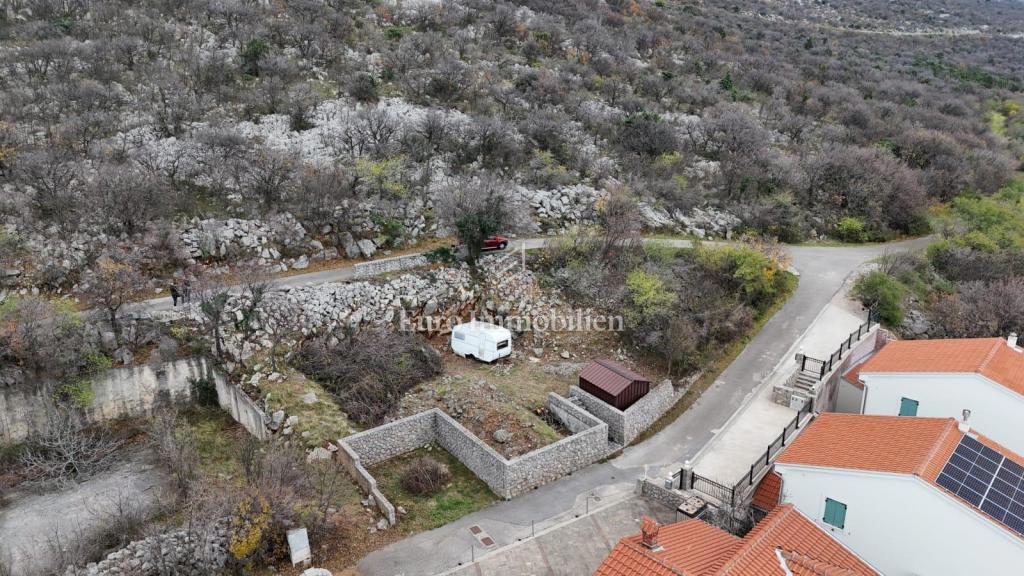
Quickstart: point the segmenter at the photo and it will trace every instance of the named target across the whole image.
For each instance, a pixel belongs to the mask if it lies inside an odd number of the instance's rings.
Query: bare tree
[[[118,263],[108,258],[103,258],[98,261],[94,269],[94,278],[89,287],[88,294],[91,300],[105,312],[109,323],[119,345],[122,341],[122,328],[119,319],[120,310],[144,289],[145,281],[142,275],[129,263]]]
[[[259,313],[265,302],[271,287],[270,278],[264,273],[255,269],[242,270],[240,284],[242,288],[241,294],[236,298],[237,305],[234,326],[235,330],[241,335],[243,343],[250,343],[260,327]]]
[[[639,205],[629,190],[623,187],[617,187],[612,189],[598,206],[598,217],[602,232],[602,253],[607,260],[619,251],[628,250],[639,241],[640,221]]]
[[[187,496],[190,487],[195,477],[198,459],[193,447],[195,443],[195,439],[188,429],[178,425],[178,416],[176,410],[161,410],[155,417],[151,428],[150,439],[161,464],[167,468],[173,476],[179,498]]]
[[[27,476],[36,481],[62,481],[85,478],[106,469],[111,463],[115,453],[122,443],[101,429],[88,429],[67,407],[55,406],[52,410],[48,410],[46,423],[41,432],[27,441],[27,446],[20,458]]]
[[[278,295],[278,297],[268,300],[261,310],[262,314],[264,331],[271,344],[269,352],[273,371],[279,370],[279,364],[283,351],[291,347],[287,345],[301,336],[301,320],[302,308],[296,303],[291,301],[284,295]]]
[[[72,227],[78,220],[78,168],[74,162],[58,149],[52,148],[42,152],[33,152],[20,156],[17,164],[16,182],[29,193],[33,213],[41,222],[55,222],[65,227]]]
[[[295,174],[295,160],[287,155],[269,150],[259,150],[251,160],[248,185],[248,192],[266,208],[274,208],[287,193],[293,181]]]
[[[132,163],[125,165],[117,165],[105,164],[100,167],[90,189],[91,197],[95,199],[98,217],[105,220],[113,230],[133,234],[138,231],[146,223],[164,216],[167,210],[173,203],[171,196],[172,191],[167,185],[167,180],[161,176],[145,172]]]
[[[49,301],[39,297],[26,296],[11,299],[8,310],[0,311],[0,359],[40,375],[61,377],[74,370],[78,370],[84,356],[93,351],[93,343],[85,336],[86,325],[76,313],[61,309]]]
[[[206,334],[212,343],[215,354],[218,358],[223,358],[223,330],[226,322],[225,315],[230,298],[230,287],[220,275],[208,274],[199,279],[199,309]]]

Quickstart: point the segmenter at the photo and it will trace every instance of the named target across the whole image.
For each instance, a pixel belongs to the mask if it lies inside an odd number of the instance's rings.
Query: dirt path
[[[0,510],[0,558],[11,564],[12,574],[52,573],[51,565],[63,564],[62,554],[58,550],[60,546],[67,546],[80,535],[89,534],[101,525],[110,521],[118,507],[130,506],[142,510],[150,510],[166,492],[167,479],[163,472],[146,462],[143,454],[136,453],[110,470],[81,484],[74,484],[61,490],[40,494],[25,491],[11,495],[9,505]],[[69,556],[74,550],[67,550]]]

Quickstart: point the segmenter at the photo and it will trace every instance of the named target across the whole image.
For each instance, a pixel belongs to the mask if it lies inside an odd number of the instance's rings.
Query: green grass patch
[[[292,437],[308,448],[322,446],[325,441],[335,442],[340,438],[350,435],[354,430],[345,414],[329,392],[314,380],[307,378],[298,371],[288,367],[282,367],[283,379],[275,382],[265,378],[259,383],[260,391],[267,395],[268,414],[281,409],[288,416],[298,416],[298,422],[293,428]],[[316,395],[316,402],[309,404],[302,399],[311,392]]]
[[[195,409],[182,413],[179,419],[179,426],[183,427],[188,437],[192,439],[199,462],[199,471],[201,475],[241,478],[243,471],[239,458],[241,452],[240,442],[245,441],[247,433],[226,413],[218,409]]]
[[[429,530],[452,522],[468,514],[489,506],[498,500],[485,483],[475,476],[472,472],[446,451],[434,444],[403,455],[373,467],[370,471],[378,481],[380,488],[396,507],[402,506],[408,514],[400,517],[397,527],[404,535]],[[417,496],[406,491],[402,486],[401,480],[404,470],[414,460],[425,455],[446,465],[451,473],[451,480],[441,492],[431,496]]]

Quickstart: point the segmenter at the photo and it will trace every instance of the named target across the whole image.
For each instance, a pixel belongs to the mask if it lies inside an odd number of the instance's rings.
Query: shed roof
[[[754,493],[752,503],[753,506],[767,512],[773,510],[779,503],[781,495],[781,489],[782,481],[780,476],[771,469],[764,477],[758,485]]]
[[[647,378],[614,361],[606,359],[600,359],[587,364],[580,373],[580,378],[615,396],[635,381],[650,382]]]

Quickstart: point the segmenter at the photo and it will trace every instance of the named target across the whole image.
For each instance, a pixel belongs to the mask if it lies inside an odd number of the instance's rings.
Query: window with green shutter
[[[844,528],[846,512],[847,508],[846,504],[827,498],[826,497],[824,517],[822,521],[838,528]]]
[[[905,397],[901,399],[899,416],[916,416],[917,414],[919,402]]]

